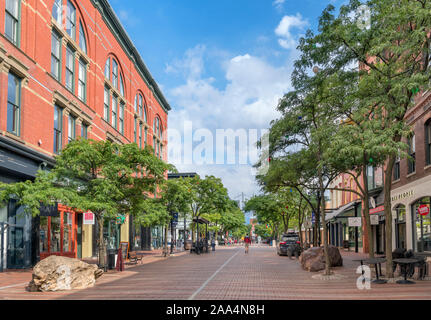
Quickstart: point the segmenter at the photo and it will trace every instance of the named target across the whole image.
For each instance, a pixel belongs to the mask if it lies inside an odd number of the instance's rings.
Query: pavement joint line
[[[19,286],[23,285],[28,284],[28,282],[24,282],[26,283],[23,283],[12,285],[1,287],[0,286],[0,290],[6,289]]]
[[[241,250],[237,250],[237,253],[230,257],[215,273],[202,284],[202,286],[189,297],[188,300],[193,300],[197,294],[199,294],[206,286],[221,270],[235,257],[239,254]]]

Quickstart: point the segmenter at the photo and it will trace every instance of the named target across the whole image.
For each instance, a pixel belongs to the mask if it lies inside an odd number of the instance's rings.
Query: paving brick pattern
[[[318,280],[311,278],[315,274],[302,270],[298,261],[276,255],[275,248],[265,247],[250,247],[250,254],[245,254],[243,248],[234,246],[218,248],[215,252],[199,255],[184,253],[167,259],[157,258],[142,265],[128,267],[125,272],[105,274],[93,288],[78,291],[55,293],[26,293],[23,285],[0,290],[0,299],[74,299],[81,300],[104,299],[143,299],[186,300],[192,297],[196,300],[234,300],[241,299],[246,300],[329,299],[337,300],[346,299],[380,299],[384,300],[395,299],[431,299],[431,281],[418,281],[413,285],[386,284],[382,285],[371,284],[371,290],[358,290],[355,283],[360,274],[355,274],[359,262],[351,261],[365,255],[343,251],[344,267],[333,268],[335,272],[344,276],[342,280]]]

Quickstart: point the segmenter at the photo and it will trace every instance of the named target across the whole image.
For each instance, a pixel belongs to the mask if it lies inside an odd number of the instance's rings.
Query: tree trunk
[[[102,214],[95,214],[97,220],[98,234],[99,236],[97,241],[98,249],[98,267],[104,269],[106,265],[106,249],[103,235],[104,227],[104,222]]]
[[[323,226],[323,241],[324,245],[325,261],[325,275],[330,275],[331,273],[331,269],[329,256],[328,245],[328,240],[327,227],[325,213],[325,204],[324,189],[323,178],[320,172],[319,173],[319,179],[321,196],[320,203],[322,215],[321,214],[321,219]],[[320,233],[320,229],[319,227],[319,231]]]
[[[385,238],[386,270],[386,278],[393,278],[392,259],[392,219],[391,196],[392,176],[394,164],[395,164],[396,157],[395,155],[390,157],[385,172],[384,195],[385,219]]]
[[[367,167],[368,166],[364,165],[362,170],[364,195],[363,196],[363,204],[364,202],[363,211],[363,217],[365,218],[366,228],[368,236],[368,250],[369,256],[370,258],[374,258],[374,241],[371,223],[370,219],[369,208],[369,200],[367,172]]]

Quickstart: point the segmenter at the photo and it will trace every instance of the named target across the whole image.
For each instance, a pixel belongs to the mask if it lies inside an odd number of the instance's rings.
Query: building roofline
[[[141,56],[136,48],[130,38],[113,9],[107,0],[91,0],[94,6],[101,14],[107,23],[108,28],[110,28],[112,33],[123,47],[135,65],[137,69],[148,86],[166,113],[172,109],[158,86],[144,62]]]

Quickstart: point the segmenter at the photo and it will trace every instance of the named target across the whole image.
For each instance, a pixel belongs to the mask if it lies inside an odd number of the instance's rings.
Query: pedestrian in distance
[[[249,250],[249,246],[251,242],[250,238],[247,235],[244,239],[245,247],[245,253],[248,254]]]
[[[215,251],[215,247],[216,243],[215,245],[215,240],[213,237],[211,242],[212,250],[213,251]]]

